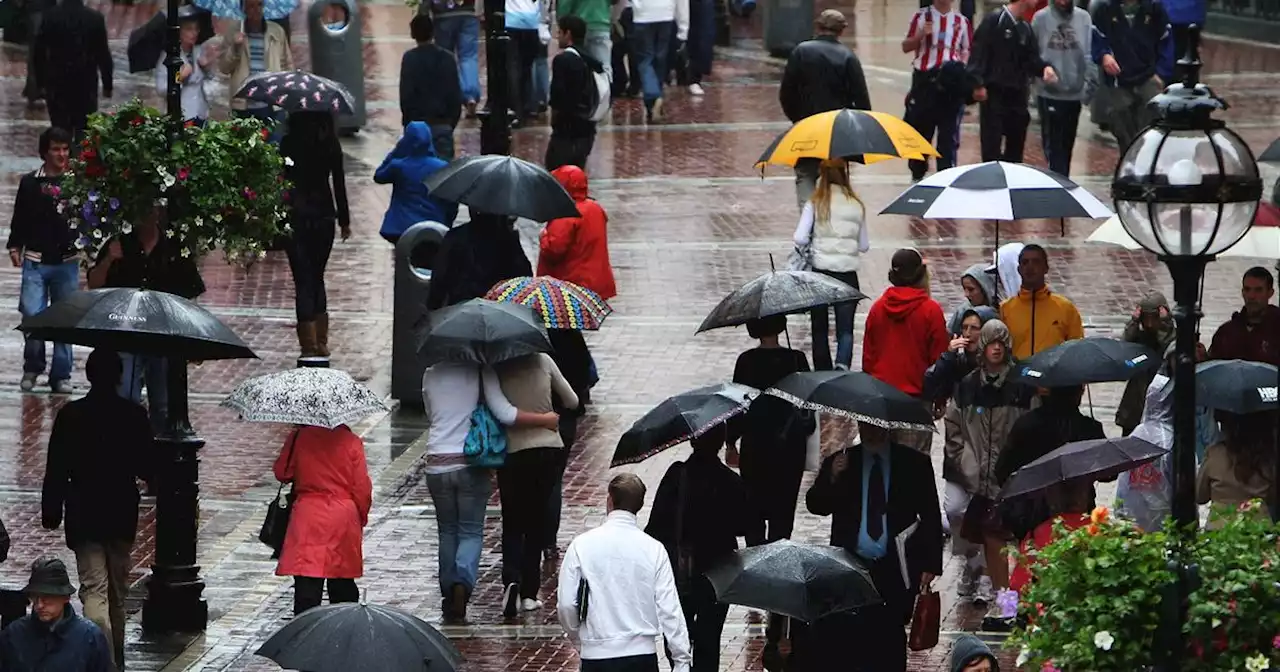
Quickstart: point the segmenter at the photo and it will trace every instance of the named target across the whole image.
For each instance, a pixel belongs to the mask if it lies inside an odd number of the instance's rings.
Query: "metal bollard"
[[[366,124],[365,76],[362,45],[362,25],[358,4],[353,0],[318,0],[309,8],[307,21],[311,56],[311,71],[318,75],[332,79],[344,85],[354,98],[354,113],[350,115],[341,115],[336,119],[339,132],[346,135],[353,134]]]
[[[393,398],[399,401],[402,407],[423,408],[421,385],[425,368],[418,357],[415,330],[426,318],[428,312],[426,307],[436,254],[449,228],[440,223],[434,222],[420,222],[407,229],[396,242],[393,299],[393,328],[391,392]]]

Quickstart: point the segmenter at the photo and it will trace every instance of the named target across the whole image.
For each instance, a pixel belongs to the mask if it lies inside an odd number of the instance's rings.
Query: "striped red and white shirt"
[[[912,63],[914,69],[924,71],[940,68],[946,61],[957,61],[967,64],[972,42],[972,25],[960,12],[954,10],[943,14],[931,5],[914,13],[910,21],[907,37],[913,38],[923,31],[927,18],[931,16],[934,27],[933,34],[925,40],[917,47]]]

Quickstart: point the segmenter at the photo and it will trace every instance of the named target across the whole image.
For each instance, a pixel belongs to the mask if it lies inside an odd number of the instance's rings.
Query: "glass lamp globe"
[[[1127,233],[1144,248],[1165,257],[1213,256],[1231,247],[1248,231],[1254,219],[1261,191],[1261,179],[1252,152],[1238,136],[1220,123],[1210,121],[1207,128],[1173,128],[1160,123],[1148,128],[1129,146],[1117,168],[1112,188],[1118,217]]]

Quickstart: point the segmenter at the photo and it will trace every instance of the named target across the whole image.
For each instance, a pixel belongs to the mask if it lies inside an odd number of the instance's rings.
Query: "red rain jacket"
[[[868,314],[864,329],[862,368],[864,372],[910,395],[917,396],[921,394],[925,371],[945,352],[950,340],[941,307],[930,296],[926,290],[912,287],[889,287],[872,306]]]
[[[541,235],[537,274],[549,276],[576,284],[591,290],[607,300],[616,296],[616,285],[609,257],[607,242],[607,215],[599,204],[588,197],[587,174],[578,166],[566,165],[551,172],[576,201],[579,217],[554,219],[548,223]]]

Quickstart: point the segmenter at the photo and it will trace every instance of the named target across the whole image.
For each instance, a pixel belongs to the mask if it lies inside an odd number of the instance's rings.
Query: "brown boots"
[[[302,357],[329,357],[330,353],[328,345],[329,323],[329,317],[327,313],[320,313],[315,321],[298,321],[297,326],[297,335]]]
[[[322,313],[317,316],[316,325],[316,354],[323,357],[330,357],[330,352],[328,343],[329,329],[329,315],[326,313]]]

